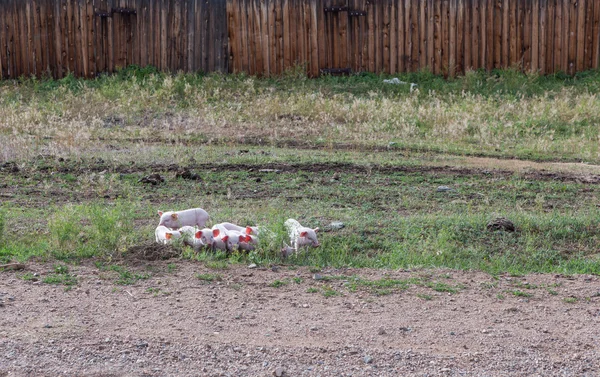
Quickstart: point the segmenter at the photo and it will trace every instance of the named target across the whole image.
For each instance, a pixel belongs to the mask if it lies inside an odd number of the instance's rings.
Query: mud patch
[[[129,248],[125,254],[125,259],[132,261],[138,260],[151,261],[163,260],[180,257],[181,255],[181,251],[176,249],[172,246],[164,245],[148,241],[148,242],[138,245]]]

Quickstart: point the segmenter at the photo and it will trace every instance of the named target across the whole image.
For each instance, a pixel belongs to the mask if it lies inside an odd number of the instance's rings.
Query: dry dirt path
[[[71,267],[80,282],[71,289],[18,278],[24,271],[0,272],[0,376],[426,376],[600,376],[600,284],[597,276],[534,275],[522,277],[501,276],[497,279],[483,273],[442,270],[395,271],[353,270],[324,270],[316,274],[305,268],[252,269],[242,266],[216,271],[191,261],[176,261],[170,269],[167,261],[138,266],[138,273],[151,269],[152,277],[128,286],[116,285],[114,273],[91,266]],[[396,279],[415,279],[407,290],[383,291],[378,295],[363,286],[352,292],[349,278],[326,279],[339,275],[360,276],[363,280]],[[27,269],[44,277],[53,266],[44,264],[30,264]],[[445,287],[458,287],[457,293],[439,292],[431,288],[436,282]],[[197,274],[219,274],[222,280],[209,282],[197,278]],[[322,293],[336,291],[338,295],[327,297]],[[272,287],[274,281],[283,282],[281,287]]]

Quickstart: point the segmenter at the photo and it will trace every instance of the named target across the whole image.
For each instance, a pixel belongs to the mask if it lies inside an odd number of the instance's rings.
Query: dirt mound
[[[172,246],[160,244],[153,242],[148,241],[148,242],[138,245],[129,248],[125,254],[125,258],[129,260],[144,260],[149,261],[164,260],[181,256],[181,251],[176,249]]]

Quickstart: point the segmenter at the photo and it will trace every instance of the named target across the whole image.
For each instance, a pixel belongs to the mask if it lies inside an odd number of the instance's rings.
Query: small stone
[[[284,373],[284,368],[280,367],[278,367],[275,369],[273,374],[277,377],[282,377]]]
[[[483,329],[481,332],[485,334],[489,333],[490,331],[487,329]]]
[[[314,274],[313,277],[314,280],[322,280],[324,279],[322,275],[317,273],[318,274]]]
[[[47,324],[42,327],[44,328],[53,328],[53,326],[49,324]]]
[[[379,327],[378,334],[379,335],[385,335],[386,333],[385,329],[382,326],[380,329]]]
[[[266,361],[265,360],[262,364],[263,367],[267,367],[269,364],[270,363]]]
[[[372,357],[367,355],[363,359],[364,363],[369,364],[371,364],[373,362],[373,358]]]
[[[437,192],[445,192],[452,191],[452,189],[450,187],[446,186],[441,186],[437,187]]]
[[[256,267],[258,266],[254,263],[251,264],[247,267],[250,269],[258,268]]]
[[[345,226],[346,225],[342,222],[338,221],[335,221],[329,224],[329,228],[333,230],[339,230],[344,228]]]
[[[307,304],[303,304],[302,307],[304,308],[308,308],[311,307]]]
[[[280,268],[281,267],[274,265],[276,266],[272,266],[271,269],[273,272],[278,272]]]

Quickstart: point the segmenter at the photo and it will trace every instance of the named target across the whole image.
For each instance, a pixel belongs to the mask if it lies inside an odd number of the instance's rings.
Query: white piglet
[[[164,226],[159,225],[156,229],[155,232],[155,236],[157,244],[158,243],[166,244],[170,244],[174,239],[178,239],[182,236],[180,232],[172,230]]]
[[[158,215],[160,216],[159,226],[165,226],[172,229],[178,229],[184,226],[196,226],[200,228],[204,227],[209,218],[208,212],[200,208],[191,209],[180,211],[172,211],[166,212],[158,211]]]
[[[298,251],[300,247],[306,246],[319,247],[320,244],[317,238],[318,227],[313,229],[302,226],[296,219],[288,219],[284,224],[290,237],[291,246],[286,244],[282,251],[283,257],[287,257],[293,253]]]
[[[227,222],[222,223],[217,224],[228,230],[232,230],[247,234],[258,234],[258,227],[254,227],[248,226],[245,227],[239,226],[235,224]]]
[[[195,234],[193,246],[195,249],[199,249],[205,246],[212,249],[214,241],[213,233],[212,229],[204,228],[205,229],[197,230]]]

